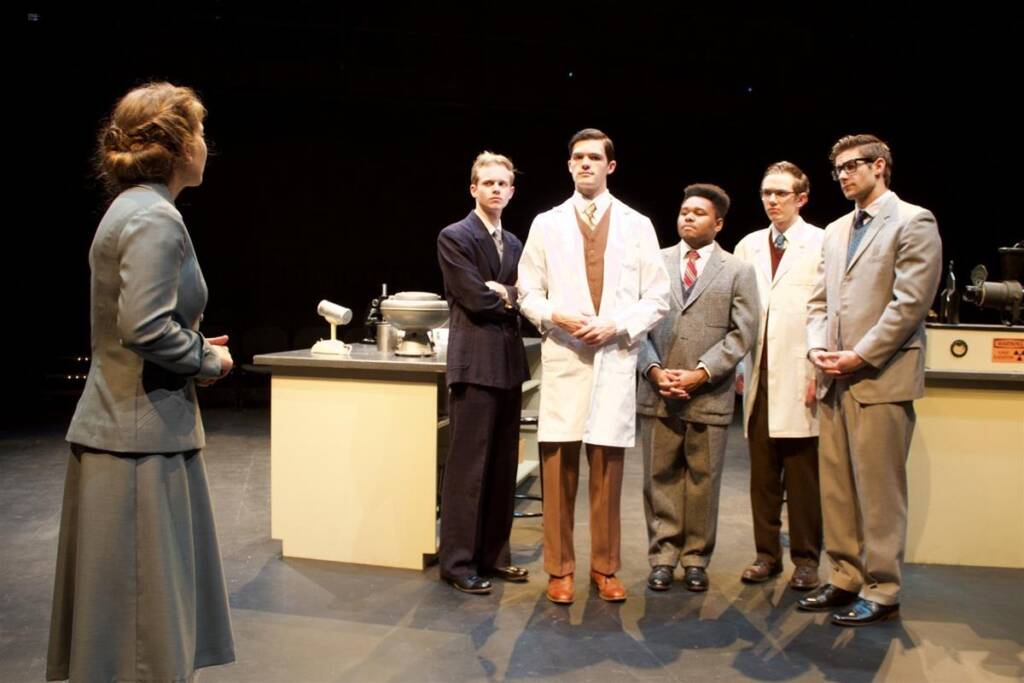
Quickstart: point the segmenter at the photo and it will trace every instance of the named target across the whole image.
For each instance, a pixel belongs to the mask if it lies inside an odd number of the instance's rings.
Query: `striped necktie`
[[[693,285],[697,278],[697,273],[696,262],[700,257],[699,253],[695,250],[690,249],[686,254],[687,262],[685,271],[683,277],[683,282],[684,286],[688,291]]]

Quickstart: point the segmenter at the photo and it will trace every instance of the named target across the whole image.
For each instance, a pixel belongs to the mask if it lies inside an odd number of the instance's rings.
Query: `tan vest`
[[[608,239],[611,209],[609,205],[602,218],[592,230],[586,219],[577,211],[576,216],[579,229],[583,239],[584,259],[589,290],[596,315],[599,314],[603,287],[604,263],[604,255]]]

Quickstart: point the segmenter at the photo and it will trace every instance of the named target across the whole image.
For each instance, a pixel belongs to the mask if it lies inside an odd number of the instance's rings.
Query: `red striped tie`
[[[689,250],[686,255],[688,260],[683,278],[683,284],[688,289],[692,287],[697,278],[696,260],[700,258],[699,253],[695,250]]]

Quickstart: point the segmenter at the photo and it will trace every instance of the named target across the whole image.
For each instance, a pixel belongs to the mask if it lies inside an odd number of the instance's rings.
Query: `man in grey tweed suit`
[[[706,570],[715,545],[718,506],[727,430],[736,405],[733,387],[736,366],[752,346],[758,325],[759,305],[754,267],[725,252],[713,239],[723,227],[730,197],[716,185],[697,184],[687,187],[677,222],[681,243],[662,251],[671,284],[670,313],[648,334],[640,350],[638,368],[642,374],[637,401],[644,461],[644,500],[649,540],[649,560],[652,568],[647,585],[656,591],[669,589],[677,563],[685,569],[684,586],[691,591],[705,591],[709,585]]]

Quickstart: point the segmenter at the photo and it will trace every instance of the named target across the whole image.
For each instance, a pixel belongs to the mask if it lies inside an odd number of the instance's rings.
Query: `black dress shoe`
[[[798,609],[805,611],[828,611],[838,607],[843,607],[853,602],[857,597],[857,593],[852,592],[841,589],[829,583],[814,591],[798,601]]]
[[[703,567],[686,567],[683,582],[684,586],[687,590],[695,592],[702,592],[708,590],[709,584],[709,580],[706,572]]]
[[[492,588],[491,582],[476,575],[469,575],[471,576],[444,579],[456,589],[465,593],[480,594],[486,594],[491,592]]]
[[[883,605],[870,600],[860,598],[847,608],[834,613],[831,618],[831,622],[836,625],[847,627],[863,626],[882,622],[899,617],[899,604]]]
[[[674,567],[666,565],[656,565],[650,572],[647,583],[649,588],[656,591],[668,591],[673,581]]]
[[[480,573],[486,576],[493,576],[509,582],[515,582],[519,583],[528,581],[529,573],[528,569],[510,565],[503,567],[495,567]]]

